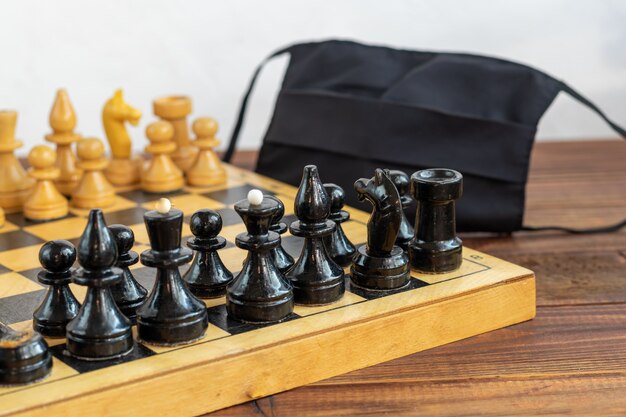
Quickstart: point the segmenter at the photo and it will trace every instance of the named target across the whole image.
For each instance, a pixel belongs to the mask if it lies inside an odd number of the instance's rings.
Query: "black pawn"
[[[395,245],[402,218],[402,208],[399,194],[387,171],[376,169],[374,177],[370,179],[363,178],[356,181],[354,186],[360,200],[368,200],[373,207],[371,215],[367,225],[367,244],[359,247],[351,268],[351,282],[358,287],[374,290],[391,290],[403,287],[409,283],[410,275],[408,256],[399,246]]]
[[[233,275],[224,265],[217,251],[226,246],[226,240],[218,235],[222,228],[222,220],[219,213],[210,209],[200,209],[191,216],[190,223],[190,229],[195,237],[187,240],[187,246],[196,252],[190,267],[183,277],[192,293],[198,297],[205,298],[215,298],[225,294],[227,284],[233,279]]]
[[[396,241],[396,245],[400,247],[405,251],[407,251],[409,242],[414,238],[414,231],[413,227],[406,217],[404,210],[413,203],[413,199],[410,194],[410,181],[409,177],[405,172],[397,170],[390,170],[389,174],[392,181],[396,187],[400,196],[402,207],[402,217],[398,234]]]
[[[138,263],[139,257],[137,253],[131,250],[135,240],[133,231],[129,227],[119,224],[109,226],[109,229],[112,233],[118,249],[118,257],[115,265],[122,270],[122,278],[121,282],[112,286],[111,291],[117,305],[125,316],[128,317],[134,324],[136,321],[136,309],[144,302],[147,295],[147,290],[137,282],[129,268],[132,265]]]
[[[49,374],[53,366],[52,357],[49,351],[47,343],[39,333],[35,332],[17,332],[0,322],[0,385],[9,385],[28,384],[42,379]]]
[[[72,279],[76,284],[88,287],[85,299],[77,315],[67,326],[67,349],[70,354],[78,358],[92,360],[101,360],[119,357],[129,353],[133,347],[133,336],[131,330],[131,322],[118,308],[111,292],[111,286],[119,283],[122,279],[122,271],[114,266],[117,256],[117,248],[113,235],[105,223],[102,211],[98,209],[92,209],[89,215],[88,222],[79,242],[78,249],[78,257],[80,268],[72,272]]]
[[[292,268],[287,272],[286,276],[293,286],[294,299],[297,304],[314,305],[322,305],[331,303],[340,299],[345,291],[344,270],[333,261],[326,249],[324,238],[332,234],[336,228],[335,223],[327,218],[330,214],[330,199],[323,186],[316,166],[310,165],[304,167],[302,180],[294,202],[294,211],[298,219],[290,225],[290,233],[295,236],[304,237],[304,244],[299,258]]]
[[[417,202],[417,208],[415,226],[415,238],[409,243],[409,254],[411,267],[419,271],[427,273],[444,273],[458,269],[462,261],[462,241],[456,235],[455,200],[461,197],[463,177],[459,172],[449,169],[428,169],[416,172],[411,177],[411,186],[413,196]]]
[[[293,311],[293,295],[291,286],[274,263],[270,251],[280,245],[280,237],[278,233],[269,230],[269,225],[280,209],[278,202],[265,196],[260,204],[252,204],[247,200],[242,200],[236,203],[234,207],[246,226],[247,231],[236,236],[236,246],[249,251],[242,270],[227,288],[226,304],[228,315],[233,318],[241,321],[253,323],[265,323],[278,322],[287,318]]]
[[[351,264],[356,251],[355,247],[346,236],[341,225],[350,219],[350,214],[346,211],[341,209],[344,207],[345,195],[343,188],[335,184],[327,183],[324,187],[330,198],[330,214],[328,218],[336,223],[336,230],[330,235],[325,238],[326,247],[331,258],[340,266],[345,267]]]
[[[292,267],[295,261],[292,256],[285,251],[282,244],[271,250],[271,254],[275,264],[280,271],[284,273]],[[288,228],[285,222],[281,222],[284,215],[285,209],[284,205],[281,200],[274,196],[268,195],[264,197],[277,201],[279,209],[271,220],[269,230],[277,233],[281,235],[287,232]]]
[[[169,346],[190,343],[203,337],[208,326],[208,318],[205,304],[193,295],[182,280],[178,267],[192,260],[192,253],[189,249],[181,247],[181,237],[183,221],[183,211],[173,208],[166,213],[151,211],[144,213],[144,220],[152,248],[141,253],[140,260],[146,266],[156,268],[156,280],[146,300],[137,310],[137,326],[139,339],[152,344]]]
[[[33,329],[46,337],[63,338],[66,334],[66,326],[77,314],[80,308],[80,304],[71,291],[68,285],[71,281],[71,273],[70,269],[76,260],[76,250],[72,244],[65,240],[55,240],[44,243],[39,252],[39,261],[44,270],[40,271],[37,276],[39,282],[49,287],[40,306],[36,309],[33,315]]]

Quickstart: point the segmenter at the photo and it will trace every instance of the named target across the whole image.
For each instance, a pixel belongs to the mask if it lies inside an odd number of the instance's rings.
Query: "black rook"
[[[463,178],[459,172],[449,169],[429,169],[416,172],[411,177],[411,186],[413,196],[418,203],[417,208],[415,226],[415,238],[409,243],[409,253],[411,268],[427,273],[443,273],[452,271],[460,267],[462,260],[462,242],[456,235],[455,206],[455,200],[461,197]]]

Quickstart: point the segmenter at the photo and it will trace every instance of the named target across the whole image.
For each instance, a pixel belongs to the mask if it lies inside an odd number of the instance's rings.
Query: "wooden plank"
[[[503,256],[506,260],[533,270],[538,278],[537,283],[537,306],[550,305],[594,304],[611,303],[626,303],[625,279],[626,275],[626,258],[618,252],[567,252],[565,253],[508,254]]]
[[[464,243],[473,248],[496,256],[503,257],[519,254],[536,254],[578,252],[596,253],[601,252],[614,252],[626,250],[626,230],[616,233],[584,235],[573,235],[561,232],[521,232],[511,236],[499,236],[495,235],[481,236],[464,236]]]
[[[356,415],[386,413],[390,415],[535,415],[540,414],[617,415],[625,409],[626,387],[626,348],[626,305],[546,307],[540,308],[535,320],[381,364],[277,395],[248,404],[220,411],[215,417],[247,415],[259,410],[265,415],[282,416],[303,414],[317,416]]]

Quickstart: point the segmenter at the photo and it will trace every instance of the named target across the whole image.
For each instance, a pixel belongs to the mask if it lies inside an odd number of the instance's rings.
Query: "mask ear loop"
[[[557,226],[545,226],[537,227],[527,226],[523,226],[521,230],[526,231],[559,231],[568,233],[573,234],[584,234],[607,233],[616,232],[626,225],[626,219],[618,223],[611,225],[594,228],[586,228],[580,229]]]
[[[236,146],[245,117],[249,99],[255,84],[260,73],[264,66],[273,58],[284,53],[289,51],[291,47],[287,47],[279,50],[273,53],[262,61],[257,67],[254,72],[240,105],[237,118],[229,143],[228,147],[222,159],[225,162],[230,162],[234,153]]]
[[[620,222],[615,224],[592,228],[584,228],[580,229],[557,226],[543,226],[539,227],[523,226],[521,230],[528,231],[560,231],[573,234],[583,234],[606,233],[615,232],[626,226],[626,218]],[[616,132],[624,139],[626,139],[626,130],[612,121],[593,103],[588,99],[560,80],[559,83],[562,91],[568,94],[574,99],[586,106],[596,113]]]

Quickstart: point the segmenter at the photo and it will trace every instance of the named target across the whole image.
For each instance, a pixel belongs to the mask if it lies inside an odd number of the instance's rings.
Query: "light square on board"
[[[19,226],[16,225],[6,220],[4,225],[0,227],[0,234],[8,232],[12,232],[15,231],[19,229]]]
[[[240,271],[241,271],[243,263],[246,257],[248,252],[237,247],[233,247],[217,251],[222,261],[228,270],[232,272],[234,275]]]
[[[438,274],[428,274],[420,273],[416,271],[412,271],[411,275],[416,278],[429,284],[432,284],[475,274],[490,269],[488,267],[468,258],[464,257],[463,261],[459,269],[451,272]]]
[[[33,245],[0,252],[0,264],[1,264],[14,271],[26,270],[40,267],[38,256],[41,245],[41,243]]]
[[[296,305],[294,308],[294,312],[300,316],[307,316],[338,308],[347,306],[361,302],[366,301],[366,299],[355,294],[351,292],[346,291],[343,297],[338,301],[331,304],[320,306],[310,306]]]
[[[15,272],[11,272],[0,275],[0,298],[26,293],[43,289],[43,286]]]
[[[136,207],[137,203],[133,201],[120,196],[121,195],[116,195],[114,204],[110,207],[102,208],[102,213],[110,213],[116,211],[124,210]],[[70,213],[79,216],[87,217],[89,215],[90,209],[85,209],[73,207],[70,201]]]
[[[220,296],[222,297],[201,299],[203,301],[207,308],[209,308],[224,304],[226,304],[226,297],[224,296]]]
[[[46,241],[59,239],[63,239],[67,240],[77,238],[81,236],[88,221],[83,217],[71,217],[60,220],[25,227],[24,230]]]
[[[226,239],[228,242],[235,243],[236,237],[238,234],[246,232],[246,226],[242,223],[232,225],[223,227],[219,235]]]
[[[66,378],[74,375],[78,375],[78,372],[53,356],[53,363],[51,373],[41,382],[47,383]],[[19,391],[29,387],[29,385],[19,385],[15,386],[10,386],[4,387],[0,386],[0,396],[8,393],[13,392]]]
[[[344,232],[348,238],[355,246],[360,246],[358,245],[367,242],[367,227],[363,224],[353,220],[348,221],[341,224],[341,225]]]
[[[10,327],[15,330],[24,332],[33,331],[33,319],[19,322],[13,323]],[[65,338],[50,338],[46,337],[45,340],[49,346],[54,346],[65,342]]]
[[[191,346],[204,343],[209,341],[214,340],[221,338],[230,336],[231,334],[221,329],[217,326],[210,323],[203,338],[189,344],[167,347],[169,346],[158,346],[147,343],[144,344],[151,350],[157,353],[162,353],[170,351],[179,349],[184,347]]]

